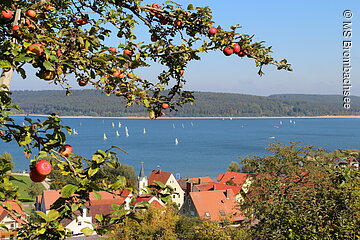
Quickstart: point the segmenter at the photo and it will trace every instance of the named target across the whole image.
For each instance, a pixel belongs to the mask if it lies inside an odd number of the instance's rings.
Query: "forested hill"
[[[304,94],[276,94],[274,95],[270,95],[269,97],[273,98],[277,98],[290,100],[305,101],[309,102],[326,103],[340,103],[344,100],[342,95],[324,95]],[[350,96],[351,102],[351,104],[360,105],[360,97],[356,96]]]
[[[239,94],[200,92],[195,92],[196,104],[183,106],[178,112],[168,112],[166,116],[225,116],[229,117],[244,116],[307,116],[330,115],[360,115],[360,98],[353,96],[351,97],[352,103],[350,111],[343,109],[341,96],[317,95],[274,95],[267,97]],[[46,90],[48,91],[14,91],[13,94],[14,103],[19,104],[23,110],[25,114],[48,114],[55,113],[59,115],[73,115],[78,116],[82,115],[93,116],[147,116],[147,110],[140,106],[133,106],[129,108],[124,107],[125,101],[118,97],[114,96],[109,97],[96,90],[74,90],[72,95],[66,97],[64,91]],[[355,106],[354,102],[359,104]]]

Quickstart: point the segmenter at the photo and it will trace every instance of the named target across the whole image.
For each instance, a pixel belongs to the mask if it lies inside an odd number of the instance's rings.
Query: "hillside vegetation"
[[[342,97],[339,95],[316,95],[290,94],[272,95],[268,97],[250,95],[225,93],[195,92],[196,104],[183,106],[179,111],[167,112],[167,116],[187,116],[202,117],[217,116],[232,117],[241,116],[245,117],[254,116],[306,116],[329,115],[360,115],[360,97],[352,96],[352,102],[351,109],[345,110],[342,106]],[[124,101],[118,97],[114,96],[109,97],[97,90],[74,90],[72,96],[64,97],[65,92],[58,90],[45,90],[43,91],[14,91],[13,96],[14,102],[22,107],[23,113],[28,114],[48,114],[55,113],[59,115],[73,115],[78,116],[82,115],[111,117],[122,116],[148,116],[147,110],[140,106],[132,106],[128,108],[124,107]]]

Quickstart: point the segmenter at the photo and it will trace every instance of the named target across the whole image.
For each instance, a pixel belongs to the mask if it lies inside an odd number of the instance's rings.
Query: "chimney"
[[[227,200],[228,199],[230,198],[230,193],[231,189],[226,189],[225,195]]]
[[[191,181],[187,181],[186,184],[186,193],[188,194],[193,191],[193,187],[194,183]]]
[[[198,184],[201,184],[202,182],[201,177],[199,177],[198,180]]]

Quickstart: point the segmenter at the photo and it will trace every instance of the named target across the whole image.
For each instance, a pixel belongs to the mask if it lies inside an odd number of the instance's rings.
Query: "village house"
[[[113,211],[112,204],[116,204],[119,205],[124,204],[124,209],[130,209],[130,204],[132,195],[130,191],[124,190],[125,191],[120,191],[116,194],[112,194],[104,191],[98,191],[101,197],[101,200],[96,199],[93,193],[90,193],[90,201],[86,205],[86,207],[79,209],[79,211],[75,212],[76,218],[74,219],[64,219],[61,223],[73,233],[73,235],[82,235],[81,229],[88,227],[93,230],[91,223],[94,223],[96,214],[102,214],[106,215]],[[42,195],[37,197],[34,205],[36,211],[41,211],[45,213],[48,213],[52,204],[58,199],[60,198],[60,190],[45,190]]]
[[[245,219],[241,212],[238,210],[237,205],[236,196],[232,189],[227,189],[223,190],[219,190],[196,192],[190,192],[186,198],[184,203],[180,211],[183,214],[192,217],[199,217],[203,219],[220,222],[222,220],[229,220],[235,224],[239,223]]]
[[[142,179],[142,181],[139,181],[139,186],[146,186],[153,185],[154,181],[158,181],[164,184],[164,185],[168,185],[173,188],[174,192],[174,194],[172,194],[172,200],[179,208],[180,209],[184,202],[184,192],[177,181],[172,173],[163,171],[161,170],[153,170],[148,179],[148,180],[144,177],[143,170],[143,166],[141,172],[140,170],[139,180]]]
[[[0,224],[3,224],[8,230],[4,228],[0,228],[0,238],[6,238],[10,236],[15,234],[14,230],[20,227],[24,222],[22,218],[26,219],[27,215],[24,211],[22,205],[20,207],[16,202],[12,201],[8,201],[0,204]],[[18,216],[7,210],[2,207],[2,205],[6,205],[6,204],[10,205],[11,209],[16,211],[19,215]]]

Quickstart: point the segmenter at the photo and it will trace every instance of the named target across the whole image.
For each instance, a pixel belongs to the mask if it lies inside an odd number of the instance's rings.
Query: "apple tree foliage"
[[[62,175],[71,175],[76,179],[77,185],[68,184],[61,189],[61,198],[53,206],[48,215],[37,211],[38,219],[27,223],[17,232],[20,239],[63,239],[69,232],[59,223],[62,219],[74,217],[73,212],[79,209],[89,198],[89,193],[101,190],[114,191],[125,187],[125,179],[120,176],[116,182],[108,182],[105,175],[102,179],[94,177],[102,166],[115,167],[120,163],[114,147],[104,151],[99,150],[89,159],[73,154],[64,156],[58,152],[66,142],[66,132],[71,130],[55,114],[43,121],[25,118],[25,126],[18,125],[11,117],[12,112],[20,110],[19,106],[12,104],[11,93],[8,85],[1,85],[10,79],[13,70],[25,79],[31,67],[38,78],[63,87],[68,95],[72,92],[68,79],[75,79],[80,86],[91,85],[109,95],[113,94],[127,99],[127,105],[140,104],[149,110],[149,117],[153,119],[163,115],[163,103],[168,104],[170,110],[174,110],[183,104],[193,102],[194,98],[191,92],[182,90],[185,83],[184,72],[190,61],[200,60],[200,54],[212,51],[220,51],[236,43],[241,46],[242,55],[252,59],[259,68],[259,75],[263,74],[262,67],[266,65],[273,65],[279,69],[292,70],[286,60],[276,61],[271,55],[271,47],[264,46],[264,42],[253,42],[252,36],[239,32],[240,25],[231,26],[228,30],[214,24],[211,10],[207,7],[182,6],[170,0],[160,4],[146,4],[140,0],[2,0],[0,4],[0,66],[2,73],[0,78],[0,136],[4,142],[16,141],[30,160],[31,167],[39,159],[51,157],[51,164],[61,170]],[[129,216],[134,216],[134,212],[118,208],[111,217],[99,215],[94,227],[100,235],[110,230],[110,226]],[[151,64],[161,64],[163,69],[154,80],[140,74],[141,69],[151,66]],[[0,187],[4,192],[0,194],[0,201],[6,201],[12,189],[4,179]],[[214,26],[218,29],[216,33],[209,33],[209,29]],[[159,196],[165,201],[170,199],[165,193]],[[108,46],[109,39],[116,42],[114,46]],[[90,234],[92,229],[84,229],[85,234]],[[4,177],[7,171],[5,167],[1,172]]]
[[[266,157],[251,156],[241,160],[242,170],[250,173],[253,179],[248,192],[243,194],[245,200],[241,206],[251,227],[249,232],[253,239],[360,239],[360,205],[359,201],[360,195],[360,170],[359,165],[360,155],[359,151],[351,150],[338,150],[332,153],[310,146],[301,147],[296,143],[284,145],[277,142],[271,145],[268,149],[272,154]]]

